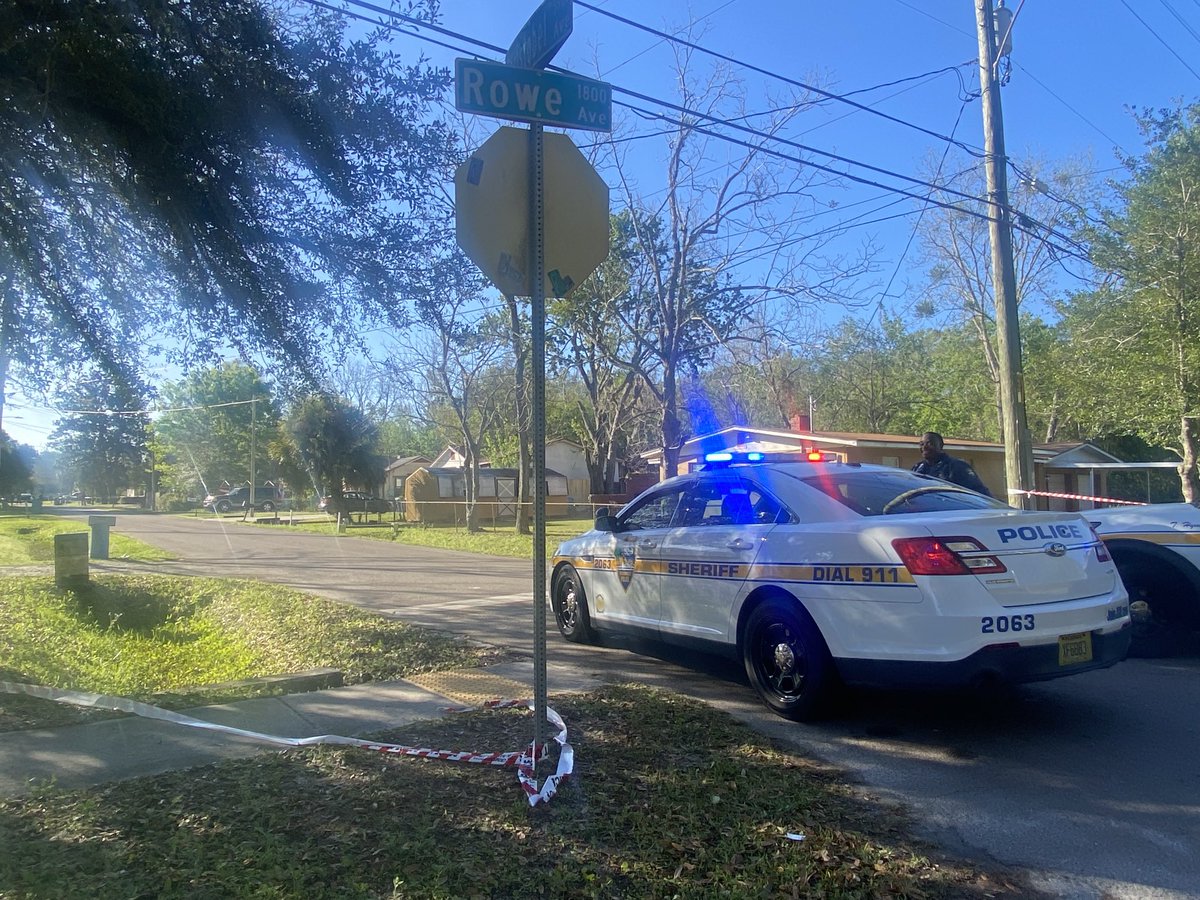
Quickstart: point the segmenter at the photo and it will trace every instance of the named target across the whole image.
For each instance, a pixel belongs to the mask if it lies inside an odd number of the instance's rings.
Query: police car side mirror
[[[619,530],[619,523],[615,516],[613,516],[606,512],[598,512],[595,519],[594,526],[594,530],[601,532],[615,532]]]

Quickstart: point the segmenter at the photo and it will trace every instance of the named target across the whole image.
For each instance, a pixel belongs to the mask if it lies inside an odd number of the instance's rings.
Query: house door
[[[516,479],[495,478],[496,487],[497,515],[502,516],[516,516],[517,511],[516,498]]]

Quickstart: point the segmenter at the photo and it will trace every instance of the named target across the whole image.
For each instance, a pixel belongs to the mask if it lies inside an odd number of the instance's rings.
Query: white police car
[[[1200,626],[1200,509],[1186,502],[1088,510],[1083,513],[1106,544],[1129,594],[1133,627],[1131,655],[1159,656],[1178,651]]]
[[[597,632],[622,630],[738,655],[765,704],[782,716],[800,720],[821,713],[839,683],[924,686],[1043,680],[1112,665],[1126,656],[1130,637],[1129,599],[1103,544],[1077,513],[1022,511],[940,480],[891,467],[772,459],[758,453],[736,458],[726,452],[716,465],[657,484],[613,515],[599,513],[593,530],[560,545],[552,561],[551,602],[559,629],[568,640],[586,642]]]

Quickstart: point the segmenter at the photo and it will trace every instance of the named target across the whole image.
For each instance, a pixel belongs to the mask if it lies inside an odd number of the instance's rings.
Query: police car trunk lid
[[[992,558],[1003,564],[1004,571],[993,571],[969,576],[977,579],[1002,606],[1011,607],[1088,598],[1111,592],[1115,586],[1115,566],[1098,561],[1095,539],[1087,523],[1076,513],[1003,511],[982,514],[977,511],[939,514],[937,522],[923,522],[932,536],[948,539],[970,538],[984,549],[956,550],[968,565]],[[920,516],[909,517],[916,524]]]

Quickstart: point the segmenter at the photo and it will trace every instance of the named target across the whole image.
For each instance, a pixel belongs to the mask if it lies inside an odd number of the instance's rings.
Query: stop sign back
[[[510,296],[533,296],[533,282],[530,276],[530,194],[529,131],[505,126],[492,135],[455,173],[456,233],[459,245],[500,291]],[[543,149],[545,295],[564,298],[607,257],[609,246],[609,192],[607,186],[566,134],[545,132]]]

